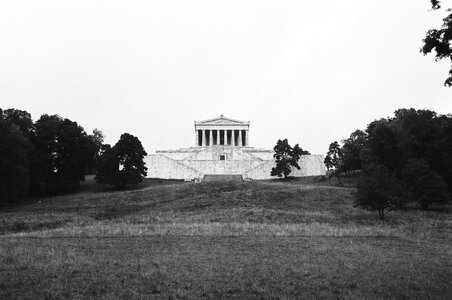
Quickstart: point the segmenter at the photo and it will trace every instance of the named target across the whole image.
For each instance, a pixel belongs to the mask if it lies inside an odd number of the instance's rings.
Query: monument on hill
[[[245,122],[226,118],[222,115],[220,117],[199,122],[194,121],[195,129],[195,146],[215,146],[219,145],[226,146],[239,146],[237,147],[249,146],[249,122]]]
[[[195,147],[172,150],[158,150],[154,155],[148,155],[145,160],[148,169],[147,173],[149,178],[196,180],[202,180],[205,175],[240,175],[245,179],[264,179],[275,178],[270,175],[271,169],[276,165],[273,156],[274,150],[255,148],[249,146],[249,129],[250,123],[221,116],[219,117],[198,122],[194,121],[195,137]],[[291,176],[299,177],[304,176],[325,175],[325,168],[323,162],[323,155],[304,155],[299,159],[300,170],[293,170]]]

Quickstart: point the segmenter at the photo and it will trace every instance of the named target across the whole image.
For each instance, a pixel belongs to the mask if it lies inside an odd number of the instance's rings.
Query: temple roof
[[[229,118],[222,115],[219,116],[221,117],[218,117],[211,119],[200,121],[198,122],[194,121],[195,125],[243,125],[249,125],[249,121],[247,122]]]

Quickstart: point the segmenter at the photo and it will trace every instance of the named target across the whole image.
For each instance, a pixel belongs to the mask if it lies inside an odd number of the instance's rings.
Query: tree
[[[107,144],[102,146],[99,157],[99,164],[96,173],[96,178],[97,183],[102,184],[108,184],[115,185],[116,181],[117,174],[119,170],[119,160],[114,150],[110,145]]]
[[[328,170],[332,172],[330,177],[335,176],[338,180],[341,185],[342,184],[340,174],[344,172],[348,173],[354,171],[362,169],[362,156],[365,151],[366,141],[367,143],[367,137],[366,133],[360,130],[356,130],[351,134],[349,138],[342,141],[343,145],[342,148],[336,140],[329,145],[329,149],[324,160],[324,163]]]
[[[367,156],[366,163],[379,163],[384,165],[399,176],[402,169],[406,166],[407,162],[414,159],[423,160],[428,164],[433,171],[439,174],[448,185],[450,191],[452,191],[452,155],[449,153],[452,146],[452,116],[448,115],[444,115],[438,116],[434,111],[426,110],[404,109],[400,109],[394,112],[394,118],[380,119],[369,124],[366,131],[368,135],[367,142],[365,148]]]
[[[382,164],[390,170],[393,171],[399,167],[400,163],[400,157],[401,155],[397,146],[397,136],[393,129],[393,124],[391,119],[381,119],[372,122],[368,125],[366,130],[367,136],[367,144],[366,146],[369,157],[368,158],[367,164]]]
[[[6,120],[13,124],[17,125],[22,132],[28,137],[33,134],[34,128],[34,124],[31,117],[31,114],[26,111],[14,109],[9,109],[5,110],[0,110],[0,114],[2,119]]]
[[[424,44],[420,51],[425,55],[435,50],[435,60],[449,59],[452,64],[452,9],[450,8],[445,10],[449,13],[443,20],[443,23],[440,29],[431,29],[426,33],[426,37],[423,41]],[[444,83],[445,86],[452,86],[452,66]],[[441,8],[440,1],[436,0],[431,0],[432,7],[435,11]]]
[[[15,202],[19,199],[27,194],[30,183],[29,156],[33,149],[32,145],[24,132],[20,128],[20,127],[4,119],[0,115],[0,205]]]
[[[283,174],[285,179],[291,172],[293,167],[299,170],[300,168],[298,161],[301,155],[310,155],[309,151],[305,151],[297,144],[292,148],[289,144],[287,139],[283,140],[278,140],[274,148],[275,153],[274,156],[276,163],[276,167],[272,168],[271,172],[271,176],[275,176],[282,177]]]
[[[377,120],[370,123],[366,129],[367,137],[364,141],[361,159],[361,164],[369,169],[375,165],[379,165],[386,169],[396,181],[397,185],[404,187],[396,204],[400,206],[407,202],[418,202],[422,209],[427,209],[431,203],[443,204],[448,202],[452,189],[452,155],[450,150],[452,146],[452,115],[438,115],[432,110],[400,109],[394,112],[394,117]],[[378,181],[377,175],[367,171],[362,186],[372,181]],[[341,151],[340,167],[347,162],[347,152],[342,146]],[[372,197],[377,192],[361,193],[361,198]],[[371,186],[361,189],[372,192]],[[388,190],[390,193],[389,182],[381,181],[388,186]],[[325,161],[331,164],[332,158]]]
[[[400,207],[401,191],[400,186],[396,178],[385,166],[379,165],[375,165],[371,167],[373,168],[365,169],[358,183],[355,201],[355,205],[363,208],[378,211],[380,220],[384,221],[386,212]]]
[[[95,128],[90,136],[89,134],[88,137],[89,141],[90,139],[90,144],[92,148],[93,157],[91,159],[86,165],[85,174],[95,174],[97,171],[99,164],[99,160],[105,136],[102,131],[98,130],[100,129]]]
[[[392,126],[392,130],[395,134],[397,147],[400,154],[400,161],[399,166],[402,167],[411,159],[424,159],[431,165],[436,159],[435,148],[437,148],[440,137],[440,130],[437,115],[435,112],[428,110],[400,109],[395,112],[395,117],[391,120]]]
[[[343,170],[342,157],[343,159],[342,151],[341,147],[337,141],[333,141],[329,146],[329,149],[326,156],[324,160],[324,163],[327,168],[327,170],[332,171],[332,172],[329,177],[330,178],[333,176],[337,178],[340,184],[342,185],[340,174]]]
[[[84,173],[87,163],[93,158],[95,149],[84,129],[75,122],[68,119],[64,119],[57,115],[50,115],[44,114],[36,123],[36,130],[34,140],[36,158],[32,166],[32,193],[41,195],[66,193],[76,191],[80,185],[80,181],[84,180]]]
[[[342,163],[344,171],[349,172],[359,170],[362,168],[362,158],[365,146],[367,140],[367,136],[365,132],[360,130],[355,130],[348,139],[343,140],[343,145],[341,153],[342,155]]]
[[[98,171],[96,175],[96,181],[101,184],[108,184],[116,186],[120,189],[124,188],[128,184],[137,184],[143,180],[147,174],[145,164],[143,159],[147,154],[138,138],[125,132],[121,136],[119,141],[111,148],[109,146],[104,147],[102,155],[100,157],[100,163]]]
[[[418,202],[423,210],[427,210],[428,206],[434,203],[441,204],[447,203],[449,199],[449,195],[446,183],[444,181],[439,174],[432,170],[428,164],[425,161],[413,159],[408,162],[402,171],[403,185],[407,199],[411,202]]]
[[[327,168],[327,170],[331,170],[338,169],[340,166],[341,148],[338,142],[334,141],[329,145],[329,149],[326,156],[324,160],[324,163]]]
[[[446,116],[439,116],[438,121],[439,135],[440,137],[436,144],[435,150],[433,154],[434,159],[432,162],[432,168],[438,172],[438,173],[444,180],[448,186],[449,192],[452,193],[452,152],[449,150],[452,149],[452,115]]]

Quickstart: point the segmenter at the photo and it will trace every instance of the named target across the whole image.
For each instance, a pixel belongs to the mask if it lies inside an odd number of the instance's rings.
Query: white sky
[[[279,138],[288,138],[292,146],[296,143],[315,154],[325,154],[331,141],[343,139],[356,129],[364,129],[368,123],[377,118],[391,116],[397,108],[428,108],[443,114],[452,113],[452,88],[442,87],[450,64],[446,61],[435,63],[433,55],[424,56],[419,52],[425,32],[430,28],[439,27],[446,12],[430,11],[430,0],[278,1],[255,0],[201,1],[61,1],[0,1],[0,107],[28,110],[36,121],[42,113],[57,114],[78,122],[88,132],[97,127],[106,134],[106,142],[114,144],[124,131],[138,136],[149,154],[156,150],[193,146],[195,140],[193,122],[223,115],[250,122],[250,146],[272,148]]]

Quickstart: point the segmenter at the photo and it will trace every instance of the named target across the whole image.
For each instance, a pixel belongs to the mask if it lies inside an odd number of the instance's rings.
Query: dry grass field
[[[97,187],[89,182],[79,194],[30,200],[25,205],[0,209],[0,299],[35,298],[55,299],[66,298],[181,299],[203,298],[214,299],[249,298],[297,299],[304,298],[389,299],[450,299],[452,292],[452,207],[445,206],[426,211],[411,209],[389,213],[387,222],[380,223],[377,213],[353,208],[353,186],[338,187],[330,183],[316,184],[310,179],[286,181],[186,183],[148,180],[140,189],[118,192]]]

